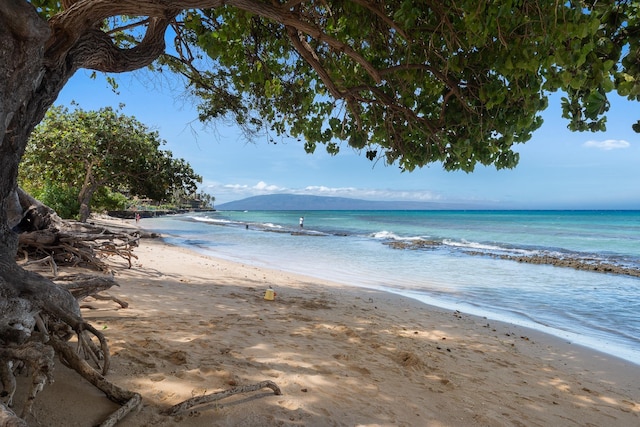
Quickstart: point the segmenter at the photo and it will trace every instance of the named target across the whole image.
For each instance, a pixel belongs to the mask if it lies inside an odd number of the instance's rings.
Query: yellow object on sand
[[[267,289],[265,293],[264,298],[266,300],[273,301],[275,298],[275,293],[273,289]]]

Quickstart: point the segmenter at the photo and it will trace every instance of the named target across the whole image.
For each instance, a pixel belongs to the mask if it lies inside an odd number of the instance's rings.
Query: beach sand
[[[425,305],[397,295],[342,285],[284,272],[212,258],[163,243],[162,239],[142,239],[132,269],[114,258],[116,278],[120,286],[106,292],[130,303],[126,309],[111,301],[84,301],[92,308],[83,308],[84,317],[107,335],[112,356],[109,381],[143,395],[143,406],[120,422],[118,426],[628,426],[640,425],[640,367],[525,328]],[[55,382],[38,395],[35,414],[40,426],[95,426],[118,407],[74,372],[57,363],[54,373]],[[274,381],[283,392],[277,396],[269,389],[238,395],[172,416],[161,415],[160,411],[188,398],[266,380]],[[277,292],[274,302],[263,299],[269,285]]]

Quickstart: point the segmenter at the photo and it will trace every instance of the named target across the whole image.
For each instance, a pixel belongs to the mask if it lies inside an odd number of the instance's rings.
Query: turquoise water
[[[395,292],[435,305],[531,327],[640,364],[640,279],[632,274],[640,271],[640,211],[252,211],[219,211],[205,214],[173,216],[144,220],[145,228],[166,234],[169,243],[185,246],[217,257],[304,274],[349,284]],[[631,274],[608,274],[546,264],[532,264],[513,261],[508,257],[541,257],[545,259],[574,261],[587,265],[598,263],[626,268]],[[304,216],[304,229],[298,226],[300,216]]]

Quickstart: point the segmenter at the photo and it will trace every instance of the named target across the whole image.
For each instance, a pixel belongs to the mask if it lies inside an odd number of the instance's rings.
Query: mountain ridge
[[[235,201],[227,202],[216,206],[216,210],[332,210],[429,210],[460,209],[466,207],[453,203],[443,203],[408,201],[374,201],[359,199],[339,197],[305,195],[285,194],[272,194],[255,196]]]

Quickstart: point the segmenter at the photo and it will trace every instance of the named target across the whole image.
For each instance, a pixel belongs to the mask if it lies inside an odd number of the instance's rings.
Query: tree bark
[[[92,35],[84,26],[92,29],[97,21],[83,22],[83,30],[67,45],[70,36],[58,25],[51,31],[49,24],[38,15],[32,4],[24,0],[1,0],[0,6],[0,235],[0,350],[16,349],[12,352],[4,351],[0,356],[0,363],[6,364],[17,358],[21,351],[39,341],[35,332],[37,321],[42,315],[48,320],[39,324],[62,324],[80,336],[86,330],[97,336],[106,351],[106,342],[101,334],[83,321],[77,301],[70,292],[42,276],[25,270],[16,263],[18,239],[14,228],[24,220],[25,212],[20,210],[20,199],[16,182],[18,167],[29,137],[68,80],[86,60],[96,61],[96,55],[90,56]],[[164,49],[164,40],[157,41],[158,34],[163,34],[169,19],[163,17],[152,22],[155,32],[148,43],[157,45],[156,51],[147,51],[147,64]],[[28,395],[28,408],[32,403],[44,384],[39,376]],[[0,415],[3,425],[20,425],[3,406]],[[52,349],[47,343],[28,356],[35,361],[36,355]],[[143,60],[136,67],[145,66]],[[46,336],[49,331],[40,331]]]
[[[28,125],[27,122],[38,122],[36,114],[27,114],[29,107],[29,100],[34,98],[36,88],[43,82],[43,47],[50,33],[48,26],[36,13],[31,5],[21,0],[7,0],[0,3],[0,52],[4,52],[0,65],[0,238],[0,256],[6,263],[14,256],[17,246],[17,238],[10,228],[15,223],[16,181],[18,164],[26,145],[27,138],[35,124]]]
[[[87,222],[88,218],[90,217],[91,211],[90,205],[93,195],[97,188],[92,182],[91,184],[85,184],[79,193],[78,197],[78,201],[80,206],[79,217],[79,221],[83,223]]]
[[[15,413],[5,406],[0,402],[0,427],[27,427],[27,423],[23,420],[17,417]]]

